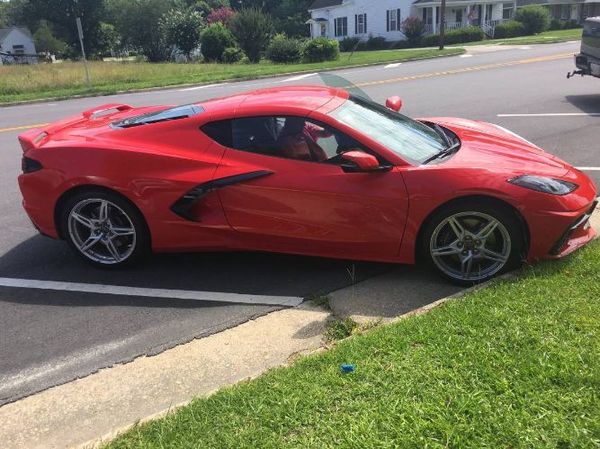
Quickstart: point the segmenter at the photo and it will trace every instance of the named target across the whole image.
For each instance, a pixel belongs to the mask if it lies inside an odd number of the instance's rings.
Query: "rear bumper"
[[[18,179],[23,198],[22,204],[34,227],[42,234],[54,238],[59,238],[58,233],[54,221],[54,209],[55,201],[49,197],[49,192],[51,192],[50,185],[45,178],[45,173],[41,172],[20,175]]]
[[[575,56],[575,64],[577,68],[581,71],[580,74],[585,75],[589,75],[593,76],[600,77],[600,59],[595,58],[586,54],[580,53]]]

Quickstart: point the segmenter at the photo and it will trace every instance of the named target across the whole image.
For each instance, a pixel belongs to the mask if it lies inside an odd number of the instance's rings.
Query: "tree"
[[[525,27],[527,34],[537,34],[548,29],[550,24],[550,14],[547,8],[540,5],[529,5],[518,9],[515,15],[515,20],[522,23]]]
[[[243,9],[236,13],[232,18],[229,25],[239,45],[244,51],[251,62],[258,63],[260,60],[261,53],[267,45],[272,34],[273,24],[271,16],[255,8]]]
[[[175,46],[182,51],[188,60],[192,51],[198,47],[200,40],[201,27],[205,24],[202,16],[199,12],[190,10],[186,11],[177,10],[173,9],[164,15],[160,21],[160,31],[164,36],[167,44]]]
[[[121,43],[121,38],[114,25],[109,23],[100,23],[99,37],[99,41],[98,50],[101,55],[110,55],[118,51],[120,47]]]
[[[419,44],[423,35],[425,31],[425,26],[423,22],[417,17],[412,16],[405,19],[402,23],[402,31],[411,45],[415,46]]]
[[[200,0],[198,1],[192,1],[190,5],[190,9],[202,13],[204,17],[208,17],[209,14],[213,11],[222,8],[230,8],[230,4],[229,0]]]
[[[311,18],[308,9],[313,0],[282,0],[271,12],[274,18],[274,27],[277,32],[285,34],[289,37],[310,37],[310,29],[306,22]]]
[[[227,26],[229,22],[234,14],[234,11],[229,7],[221,7],[214,10],[208,14],[207,19],[207,23],[210,24],[217,23],[221,23]]]
[[[229,30],[221,23],[217,22],[207,27],[201,34],[202,54],[207,61],[222,61],[223,54],[225,49],[235,46],[235,39]]]
[[[48,52],[55,55],[63,55],[67,49],[67,44],[63,41],[57,39],[54,35],[51,27],[46,20],[42,20],[33,36],[37,52]]]
[[[0,0],[0,27],[8,27],[14,25],[25,25],[34,30],[36,23],[32,20],[24,20],[28,18],[24,13],[24,7],[27,0],[12,0],[7,2]]]
[[[159,30],[160,21],[163,15],[173,8],[175,2],[171,0],[110,0],[108,3],[109,17],[114,17],[116,29],[121,36],[124,45],[140,49],[150,62],[158,62],[166,60],[169,56],[168,45],[163,35]]]
[[[64,40],[76,53],[79,46],[79,39],[76,24],[76,18],[81,18],[85,44],[87,53],[94,53],[98,50],[100,22],[105,13],[104,2],[100,0],[27,0],[22,3],[21,17],[30,29],[35,29],[40,17],[52,24],[54,33],[59,39]]]

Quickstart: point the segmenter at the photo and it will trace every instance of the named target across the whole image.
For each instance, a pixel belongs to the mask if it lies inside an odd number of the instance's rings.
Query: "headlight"
[[[530,175],[523,175],[508,180],[509,183],[533,190],[554,195],[565,195],[572,192],[578,188],[578,185],[570,182],[558,179],[540,176]]]

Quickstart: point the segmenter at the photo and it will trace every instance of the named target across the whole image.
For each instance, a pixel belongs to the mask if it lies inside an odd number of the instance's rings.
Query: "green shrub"
[[[339,57],[339,41],[328,39],[324,37],[318,37],[320,38],[313,39],[307,42],[303,50],[304,59],[308,62],[319,62],[337,60]]]
[[[225,48],[235,47],[235,39],[229,30],[220,22],[215,22],[206,28],[201,34],[201,51],[206,61],[221,61]]]
[[[340,47],[340,51],[345,52],[350,52],[355,51],[357,47],[360,42],[360,38],[356,37],[345,37],[344,39],[340,41],[339,45]]]
[[[300,41],[297,39],[289,38],[282,34],[277,34],[273,39],[267,48],[266,53],[267,59],[277,63],[290,63],[299,62],[302,58],[302,47]]]
[[[503,23],[498,24],[495,28],[494,37],[498,39],[515,37],[522,36],[526,34],[526,30],[524,24],[515,20],[511,20]]]
[[[376,37],[370,36],[366,43],[367,49],[368,50],[372,51],[377,50],[382,50],[387,48],[387,43],[385,38],[383,37]]]
[[[566,20],[562,25],[562,29],[571,29],[582,28],[582,25],[580,24],[575,20]]]
[[[425,31],[425,26],[423,22],[419,18],[415,17],[409,17],[402,22],[402,31],[411,45],[416,46],[420,43]]]
[[[558,30],[562,29],[562,25],[563,26],[560,20],[556,19],[552,19],[550,22],[548,30]]]
[[[239,45],[252,63],[258,63],[260,60],[261,52],[264,51],[269,42],[273,28],[273,22],[271,16],[256,8],[249,8],[238,11],[229,22],[229,26]]]
[[[241,61],[245,56],[244,52],[238,47],[227,47],[223,52],[222,57],[222,61],[226,63],[235,63]]]
[[[463,28],[448,31],[445,34],[444,44],[449,45],[468,42],[479,41],[484,38],[484,34],[481,28],[473,26],[468,26]],[[439,34],[435,34],[431,35],[428,35],[422,38],[422,44],[425,46],[435,46],[439,44]]]
[[[530,5],[517,9],[514,19],[524,24],[527,34],[537,34],[547,30],[550,25],[550,14],[547,8],[539,5]]]
[[[414,47],[414,44],[412,43],[407,39],[403,40],[402,40],[394,42],[390,44],[391,48],[396,49],[405,49]]]

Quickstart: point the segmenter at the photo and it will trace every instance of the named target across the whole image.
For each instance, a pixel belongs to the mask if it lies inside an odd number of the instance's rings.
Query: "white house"
[[[4,54],[0,60],[0,65],[4,59],[4,63],[28,63],[37,62],[36,50],[33,38],[29,30],[25,28],[13,26],[8,28],[0,28],[0,53]]]
[[[349,37],[358,37],[364,40],[370,37],[383,37],[390,41],[401,40],[405,38],[401,30],[401,22],[410,16],[419,17],[426,25],[426,32],[434,33],[438,32],[441,17],[440,10],[441,0],[315,0],[309,10],[311,17],[309,21],[312,38],[322,36],[339,40]],[[469,25],[481,26],[487,35],[492,35],[496,24],[511,18],[515,9],[515,0],[447,0],[445,17],[446,29],[460,28]]]
[[[564,21],[571,20],[581,23],[588,17],[600,16],[600,0],[517,0],[517,8],[524,6],[533,4],[546,6],[550,11],[552,18]]]

